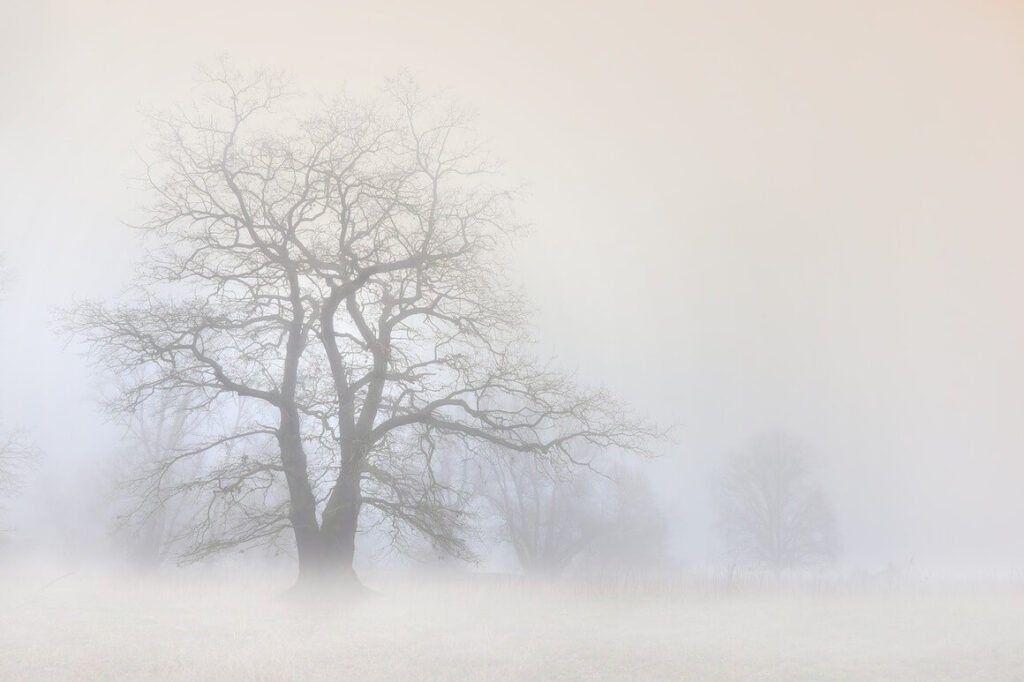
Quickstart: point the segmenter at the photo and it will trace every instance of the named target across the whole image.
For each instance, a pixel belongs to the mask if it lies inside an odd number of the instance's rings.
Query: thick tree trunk
[[[322,560],[323,553],[316,513],[316,500],[309,482],[306,456],[302,445],[298,412],[293,408],[282,408],[281,413],[281,424],[278,434],[278,438],[289,496],[289,520],[295,536],[301,581],[309,572],[317,572]]]
[[[361,507],[360,478],[357,468],[347,464],[338,479],[325,507],[321,524],[316,528],[315,505],[312,517],[312,531],[308,532],[310,520],[308,515],[298,513],[293,495],[293,526],[298,520],[302,526],[295,526],[296,541],[299,548],[299,574],[295,589],[298,594],[321,596],[327,593],[360,594],[363,590],[354,569],[355,539]]]
[[[321,531],[321,544],[325,568],[333,572],[339,579],[357,582],[354,568],[355,540],[362,503],[360,485],[360,473],[357,467],[349,461],[345,464],[327,503],[323,516]]]
[[[332,287],[331,294],[323,304],[320,315],[320,337],[327,355],[338,400],[338,426],[341,439],[339,443],[341,470],[324,509],[320,531],[323,566],[336,579],[358,585],[354,569],[355,538],[362,501],[360,484],[362,451],[358,446],[357,421],[355,413],[355,395],[350,386],[341,353],[338,348],[333,319],[340,305],[353,292],[345,287]]]
[[[303,304],[298,273],[293,267],[288,270],[289,296],[293,315],[289,328],[279,404],[280,422],[278,437],[289,496],[289,520],[295,536],[299,567],[299,586],[319,581],[324,571],[325,555],[320,525],[317,518],[317,501],[309,478],[308,463],[301,436],[301,420],[296,401],[299,365],[306,342],[305,329],[306,312]]]

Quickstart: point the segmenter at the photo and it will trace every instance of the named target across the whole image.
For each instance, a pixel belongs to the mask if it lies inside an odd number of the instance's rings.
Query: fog
[[[156,572],[137,574],[117,530],[125,454],[139,449],[124,416],[103,408],[123,382],[83,336],[66,331],[68,313],[88,300],[111,304],[131,297],[150,258],[138,223],[152,201],[140,177],[153,154],[152,112],[187,110],[196,99],[197,67],[226,62],[241,73],[281,69],[311,110],[340,93],[365,101],[389,79],[409,79],[473,111],[472,129],[500,162],[499,185],[517,189],[515,219],[527,225],[503,260],[510,290],[521,290],[534,354],[577,386],[604,390],[657,433],[635,455],[622,443],[593,455],[601,475],[578,484],[574,467],[552,464],[538,492],[569,533],[607,533],[531,589],[511,578],[531,573],[492,482],[534,480],[515,465],[451,479],[469,487],[475,521],[464,535],[471,558],[423,561],[423,547],[403,552],[384,528],[361,521],[354,563],[362,581],[391,601],[372,613],[374,624],[357,649],[375,651],[403,604],[426,610],[448,598],[461,606],[432,639],[428,678],[690,679],[1010,679],[1024,671],[1015,603],[1024,562],[1024,390],[1020,188],[1024,175],[1024,14],[1014,2],[565,2],[561,3],[381,2],[35,2],[7,0],[0,7],[0,256],[0,439],[19,433],[20,484],[3,497],[1,562],[13,578],[1,604],[25,622],[5,629],[14,651],[76,626],[44,609],[68,604],[84,623],[105,594],[122,590],[96,627],[116,639],[115,621],[140,617],[129,601],[162,605],[191,588],[214,604],[250,598],[268,605],[295,580],[294,542],[286,532],[278,550],[232,551],[181,567],[171,550]],[[788,561],[730,545],[727,520],[743,514],[723,490],[762,453],[800,453],[793,490],[824,502],[829,548],[813,561]],[[219,667],[195,674],[196,642],[182,642],[182,654],[170,662],[143,646],[153,668],[98,664],[82,679],[317,678],[328,676],[318,665],[261,673],[241,649],[215,652]],[[229,630],[232,616],[148,607],[147,643],[168,629]],[[849,616],[820,647],[774,639],[750,623],[762,618],[796,634],[840,611]],[[24,654],[5,669],[11,679],[66,679],[53,652]],[[636,638],[615,643],[606,668],[593,650],[612,640],[610,599],[620,599]],[[519,631],[545,621],[546,607],[567,614],[539,635],[548,646],[517,662],[510,652],[533,641]],[[367,657],[354,678],[416,677],[415,669]],[[597,501],[579,517],[552,502],[562,494]],[[411,647],[427,619],[393,637]],[[667,630],[694,645],[677,660]],[[470,641],[475,627],[495,628],[493,642]],[[590,620],[582,635],[568,637],[573,616]],[[944,636],[960,644],[943,654],[929,647]],[[960,630],[931,632],[926,624],[944,618]],[[322,632],[304,649],[322,651],[332,640]],[[872,623],[889,608],[896,614],[886,630]],[[680,612],[648,610],[656,600],[679,605]],[[505,461],[474,449],[473,461]],[[649,537],[649,546],[622,542],[624,537]],[[434,593],[414,576],[437,579]],[[731,660],[730,638],[745,655]]]

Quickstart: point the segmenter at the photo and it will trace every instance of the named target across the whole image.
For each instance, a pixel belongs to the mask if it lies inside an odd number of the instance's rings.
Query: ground
[[[502,579],[378,579],[370,596],[341,604],[311,603],[286,597],[284,579],[238,575],[145,577],[80,570],[69,574],[23,573],[7,577],[0,588],[0,680],[531,680],[922,680],[1024,680],[1024,587],[832,585],[782,589],[653,584],[622,589],[573,584],[535,584]]]

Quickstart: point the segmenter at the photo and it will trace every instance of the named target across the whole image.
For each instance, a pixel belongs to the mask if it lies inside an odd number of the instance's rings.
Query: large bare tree
[[[757,437],[746,449],[735,454],[726,463],[715,485],[718,526],[731,562],[768,568],[775,572],[833,559],[838,551],[838,536],[834,512],[823,492],[815,483],[807,462],[795,441],[780,434]]]
[[[263,74],[247,79],[224,68],[206,76],[203,99],[190,109],[161,118],[162,140],[145,177],[153,199],[144,228],[155,240],[130,296],[114,305],[87,303],[78,308],[72,327],[85,334],[105,368],[135,379],[115,402],[119,409],[136,409],[165,391],[188,396],[186,410],[206,413],[246,406],[236,428],[198,438],[161,461],[152,474],[158,479],[193,456],[219,454],[197,483],[208,492],[209,508],[191,556],[242,543],[275,542],[290,528],[297,548],[301,578],[354,577],[352,567],[361,511],[367,506],[453,552],[461,551],[461,510],[431,467],[437,448],[488,443],[529,458],[569,461],[574,443],[644,452],[655,431],[599,392],[584,391],[530,359],[521,302],[505,278],[503,252],[515,229],[510,200],[459,110],[438,98],[424,96],[410,81],[393,82],[373,101],[340,100],[312,107],[277,78]]]

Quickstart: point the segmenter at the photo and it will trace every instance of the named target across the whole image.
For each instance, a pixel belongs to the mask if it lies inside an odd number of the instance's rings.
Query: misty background
[[[532,305],[534,334],[563,367],[601,385],[672,430],[651,479],[669,519],[673,557],[695,567],[718,561],[708,481],[719,462],[759,433],[781,430],[800,439],[836,509],[845,567],[860,568],[910,562],[933,571],[1020,571],[1024,557],[1022,313],[1020,309],[1024,162],[1024,12],[1012,2],[849,2],[519,3],[501,8],[447,0],[414,12],[403,2],[298,2],[287,8],[236,3],[59,3],[8,1],[0,8],[0,247],[11,275],[0,309],[0,416],[29,432],[43,455],[27,487],[13,503],[11,526],[42,530],[39,545],[63,545],[90,527],[85,483],[119,445],[125,431],[99,414],[100,386],[80,348],[56,333],[52,312],[85,297],[111,298],[126,286],[140,245],[125,225],[139,200],[131,184],[146,135],[145,109],[188,101],[196,63],[228,54],[239,67],[283,67],[311,91],[364,90],[402,69],[476,107],[478,125],[509,176],[528,184],[519,212],[533,226],[516,251],[517,275]]]

